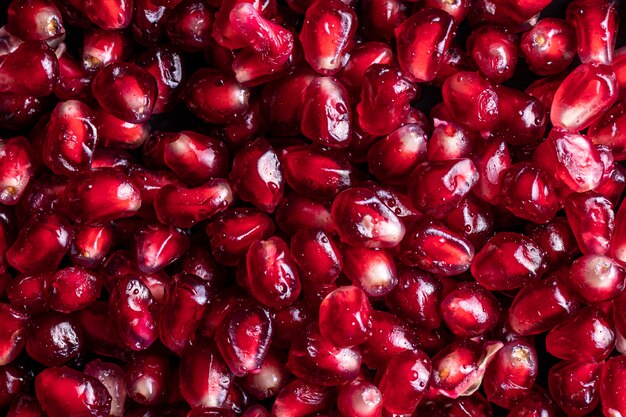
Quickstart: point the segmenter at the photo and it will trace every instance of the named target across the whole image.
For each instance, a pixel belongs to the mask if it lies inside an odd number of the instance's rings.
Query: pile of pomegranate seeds
[[[626,417],[626,202],[626,47],[617,26],[626,6],[609,0],[4,0],[0,27],[0,416],[17,417]]]

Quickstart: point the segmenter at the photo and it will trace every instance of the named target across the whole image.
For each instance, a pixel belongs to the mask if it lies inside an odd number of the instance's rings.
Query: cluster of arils
[[[4,0],[7,24],[0,29],[0,340],[0,412],[10,417],[395,417],[545,417],[626,417],[626,204],[619,204],[626,181],[626,49],[616,49],[618,10],[611,0],[456,0]]]

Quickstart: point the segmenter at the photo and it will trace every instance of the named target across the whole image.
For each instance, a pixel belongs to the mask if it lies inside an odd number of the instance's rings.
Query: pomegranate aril
[[[82,66],[87,71],[94,72],[109,64],[125,60],[129,54],[130,45],[123,32],[119,31],[109,31],[97,29],[93,29],[85,33],[83,40],[82,57]]]
[[[343,386],[340,389],[337,400],[337,407],[342,416],[349,417],[381,417],[383,399],[382,394],[378,388],[370,382],[361,380],[357,380]]]
[[[332,402],[332,393],[329,388],[316,384],[307,382],[296,378],[284,387],[279,393],[271,409],[271,415],[278,417],[304,417],[323,410],[327,408]]]
[[[371,368],[383,368],[388,361],[390,359],[401,352],[408,350],[415,350],[419,348],[419,341],[417,335],[413,332],[414,326],[395,315],[387,312],[379,311],[373,311],[372,318],[372,333],[369,339],[361,346],[363,353],[363,360],[366,365]]]
[[[193,407],[222,407],[234,378],[230,371],[221,358],[216,347],[206,340],[199,340],[196,344],[188,346],[183,352],[181,358],[179,386],[183,397],[188,404]]]
[[[467,40],[467,51],[477,66],[480,72],[490,81],[496,84],[499,84],[511,78],[515,70],[519,53],[519,41],[516,36],[495,26],[482,26],[471,33]]]
[[[594,145],[604,145],[608,147],[612,153],[615,160],[621,161],[626,159],[626,143],[624,140],[624,132],[626,128],[626,109],[622,102],[618,102],[617,104],[605,113],[590,126],[588,131],[588,135]]]
[[[288,234],[295,234],[299,229],[314,228],[319,229],[328,234],[335,232],[335,226],[331,217],[329,204],[312,200],[294,193],[287,193],[275,211],[275,219],[277,224],[282,231]]]
[[[111,404],[110,417],[122,417],[124,414],[124,405],[127,395],[124,384],[125,373],[123,369],[114,363],[104,362],[99,359],[97,359],[85,364],[84,373],[99,380],[105,387],[111,397]]]
[[[203,0],[188,0],[183,2],[175,7],[171,8],[171,12],[167,13],[167,22],[166,29],[168,38],[173,45],[187,52],[195,52],[202,51],[211,46],[212,42],[211,34],[213,29],[213,14],[208,2]]]
[[[182,55],[174,49],[166,46],[160,46],[140,56],[136,62],[154,77],[157,82],[157,95],[152,114],[161,114],[173,108],[179,101],[183,86],[183,81],[184,73],[183,64],[184,64]]]
[[[319,316],[319,326],[322,336],[329,341],[335,346],[340,348],[356,346],[362,343],[368,339],[372,329],[372,323],[371,319],[372,309],[369,301],[365,292],[359,288],[352,286],[346,286],[338,288],[326,296],[320,305]]]
[[[509,310],[509,320],[512,330],[520,335],[525,336],[542,333],[551,329],[578,310],[579,304],[572,290],[566,285],[568,269],[562,269],[539,281],[524,287],[517,294]]]
[[[618,21],[618,16],[617,11],[613,2],[606,0],[599,0],[587,1],[577,0],[568,4],[566,11],[567,20],[574,27],[576,34],[578,49],[578,55],[583,64],[590,63],[597,64],[610,65],[613,58],[613,51],[615,46]]]
[[[429,220],[419,221],[411,230],[410,228],[401,244],[398,256],[400,261],[408,266],[414,266],[432,273],[448,276],[457,275],[466,271],[470,268],[475,252],[473,245],[461,235],[449,229],[441,223]]]
[[[484,379],[484,386],[487,397],[490,402],[505,408],[510,409],[529,394],[537,376],[538,370],[538,359],[536,351],[532,345],[522,340],[515,340],[505,344],[496,354],[493,361],[487,368]]]
[[[0,140],[0,203],[7,205],[16,205],[25,192],[28,185],[36,170],[36,162],[33,150],[27,139],[21,136],[5,140]]]
[[[369,297],[380,297],[390,293],[397,284],[396,265],[391,253],[383,249],[355,248],[346,247],[343,252],[344,256],[344,261],[343,274],[351,281],[353,285],[362,289]]]
[[[69,54],[65,52],[61,54],[57,52],[59,68],[59,79],[53,90],[54,94],[62,101],[77,100],[87,100],[91,93],[90,86],[91,88],[92,74],[86,72],[77,60],[73,59]]]
[[[115,242],[113,231],[111,225],[91,226],[84,225],[74,228],[74,237],[70,249],[70,256],[74,264],[80,267],[87,268],[97,268],[103,261]]]
[[[613,206],[608,199],[594,192],[589,192],[585,193],[574,193],[567,197],[564,202],[565,212],[573,233],[578,242],[578,245],[583,254],[606,254],[609,250],[610,241],[612,237],[614,226],[614,213]]]
[[[601,363],[574,362],[562,361],[557,364],[550,369],[548,377],[548,384],[551,396],[559,406],[562,409],[566,412],[568,416],[576,417],[580,417],[589,413],[598,406],[600,391],[600,378],[603,367]]]
[[[32,395],[24,394],[15,399],[12,403],[10,407],[7,412],[7,417],[44,417],[43,412],[39,403]]]
[[[383,406],[388,412],[396,414],[412,414],[415,410],[423,395],[426,390],[431,374],[431,362],[428,356],[424,352],[418,351],[404,351],[390,359],[386,367],[382,372],[378,386],[383,397]]]
[[[50,294],[49,287],[49,272],[43,273],[21,274],[12,279],[6,290],[7,296],[11,305],[21,312],[32,314],[44,311],[49,309],[49,298]]]
[[[441,322],[441,315],[439,311],[439,305],[441,301],[443,288],[441,283],[437,278],[430,274],[415,268],[400,267],[397,274],[398,278],[398,283],[391,293],[385,296],[385,300],[390,309],[407,318],[418,325],[428,328],[438,328]]]
[[[473,149],[477,144],[477,136],[472,132],[467,130],[456,123],[445,120],[436,119],[435,126],[427,145],[427,159],[430,161],[441,161],[467,158],[471,156]]]
[[[427,145],[427,137],[422,128],[415,124],[405,124],[370,147],[367,155],[367,159],[369,170],[377,179],[389,184],[401,183],[405,181],[418,164],[426,159]]]
[[[84,269],[72,266],[59,270],[53,275],[49,277],[49,303],[51,309],[63,313],[69,313],[80,310],[86,307],[96,301],[100,294],[101,283],[99,278],[92,273]]]
[[[371,65],[378,64],[390,64],[393,60],[393,52],[387,44],[380,42],[367,42],[359,45],[350,51],[350,57],[341,71],[338,75],[338,79],[348,91],[351,98],[358,98],[361,90],[361,86],[365,72]]]
[[[557,74],[566,70],[576,56],[576,33],[571,25],[563,19],[553,18],[548,17],[541,20],[528,31],[523,34],[521,38],[521,51],[525,60],[533,72],[541,76]]]
[[[188,234],[184,231],[175,227],[158,224],[150,224],[138,227],[134,236],[136,251],[137,264],[139,269],[143,272],[148,273],[155,273],[180,258],[189,248],[189,239]]]
[[[253,373],[249,373],[242,379],[242,385],[246,391],[259,400],[275,397],[288,382],[289,374],[285,366],[286,361],[284,357],[276,351],[270,350],[265,357],[260,368]]]
[[[11,93],[0,93],[0,127],[11,130],[15,130],[22,129],[35,123],[37,119],[43,112],[47,102],[45,97],[40,98],[26,95],[19,95]]]
[[[558,407],[550,397],[542,389],[538,388],[512,408],[507,417],[554,417],[558,415]]]
[[[500,314],[500,307],[498,302],[494,296],[478,284],[474,283],[462,283],[446,294],[440,305],[441,316],[449,329],[456,335],[462,337],[473,337],[482,335],[495,327],[498,322]]]
[[[524,92],[511,88],[502,86],[498,86],[496,89],[500,99],[500,116],[498,126],[498,132],[506,141],[512,145],[527,145],[537,143],[543,139],[546,128],[549,111],[541,101],[534,97]]]
[[[360,33],[367,40],[380,41],[390,44],[394,38],[394,30],[409,16],[410,10],[407,4],[397,0],[365,0],[359,4],[359,13],[358,17]],[[345,1],[353,8],[353,1]]]
[[[137,42],[143,45],[152,45],[157,43],[165,33],[167,21],[171,10],[161,5],[158,1],[148,0],[134,0],[135,5],[133,17],[130,28],[134,38]]]
[[[338,246],[333,237],[326,233],[321,229],[309,228],[303,228],[293,235],[290,242],[290,247],[292,255],[299,268],[302,273],[302,278],[322,284],[330,284],[336,280],[343,268],[343,258]]]
[[[160,222],[170,225],[183,228],[192,226],[198,222],[207,219],[229,207],[233,200],[233,194],[229,183],[223,179],[213,179],[195,188],[189,189],[173,184],[167,184],[158,190],[154,198],[154,209]]]
[[[570,270],[568,282],[571,287],[576,291],[580,298],[590,303],[606,301],[614,298],[619,295],[623,291],[625,284],[626,271],[618,264],[609,257],[599,254],[588,254],[576,260],[572,265]]]
[[[0,303],[0,316],[2,319],[0,329],[0,341],[0,365],[4,366],[13,361],[19,355],[26,343],[28,332],[28,326],[30,323],[30,318],[25,314],[20,312],[7,303]]]
[[[146,122],[150,117],[157,98],[157,82],[149,72],[135,65],[126,63],[112,63],[98,71],[92,83],[92,92],[94,97],[102,107],[114,116],[127,122],[136,124]]]
[[[26,342],[26,351],[31,358],[48,367],[59,366],[77,358],[84,349],[84,339],[81,326],[75,318],[69,315],[50,312],[45,312],[33,317]]]
[[[27,369],[24,363],[17,361],[10,364],[0,366],[0,406],[4,407],[12,403],[19,402],[19,398],[24,396],[31,384],[33,375],[31,370]]]
[[[23,42],[16,50],[8,54],[0,56],[0,92],[5,93],[42,97],[51,94],[54,87],[58,81],[59,73],[59,65],[58,60],[54,52],[44,43],[33,41]]]
[[[31,40],[38,41],[49,41],[64,35],[65,31],[61,14],[53,2],[46,0],[18,0],[9,2],[8,9],[8,19],[6,29],[13,35],[25,41]]]
[[[492,84],[477,73],[464,71],[449,76],[443,84],[442,89],[443,101],[446,107],[453,113],[455,121],[470,129],[481,131],[491,131],[498,124],[500,109],[500,101],[497,93]]]
[[[553,219],[560,207],[560,202],[557,194],[547,173],[541,168],[531,163],[523,162],[514,165],[504,171],[501,180],[501,200],[503,205],[516,216],[537,223],[546,223]]]
[[[140,404],[147,405],[152,405],[161,404],[165,399],[169,376],[169,359],[166,354],[155,350],[136,353],[126,368],[124,381],[126,393],[130,399]]]
[[[390,134],[399,127],[408,114],[410,107],[410,102],[417,96],[417,87],[400,71],[391,65],[375,64],[366,69],[362,82],[360,101],[356,108],[360,128],[366,133],[377,136]]]
[[[482,200],[490,204],[497,204],[499,201],[503,172],[512,165],[512,160],[507,143],[501,139],[495,138],[486,142],[480,155],[473,158],[474,163],[479,175],[478,181],[473,189],[474,194]]]
[[[397,26],[395,30],[398,60],[401,69],[418,82],[429,82],[435,78],[444,54],[450,46],[456,34],[456,23],[454,18],[444,10],[432,8],[425,8],[414,14]]]

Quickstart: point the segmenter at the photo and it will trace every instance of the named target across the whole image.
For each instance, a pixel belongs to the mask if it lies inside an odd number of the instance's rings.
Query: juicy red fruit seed
[[[326,296],[320,305],[319,318],[319,326],[322,336],[338,347],[349,347],[359,345],[368,339],[371,331],[372,322],[371,319],[372,309],[366,294],[359,288],[352,286],[347,286],[338,288]]]
[[[378,386],[383,396],[383,406],[389,413],[404,414],[411,414],[415,409],[427,387],[431,372],[431,365],[430,360],[426,354],[420,351],[405,351],[392,358],[383,372]]]

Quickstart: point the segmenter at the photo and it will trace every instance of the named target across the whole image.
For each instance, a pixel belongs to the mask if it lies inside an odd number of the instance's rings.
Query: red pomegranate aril
[[[35,379],[35,391],[42,408],[49,417],[77,417],[82,416],[105,417],[109,415],[111,408],[111,397],[106,388],[99,380],[76,370],[65,367],[54,367],[43,370]]]
[[[74,59],[65,52],[61,54],[57,51],[59,70],[59,75],[58,82],[54,87],[53,92],[61,101],[76,100],[86,100],[90,97],[92,74],[85,71],[78,61]]]
[[[477,138],[475,134],[465,129],[458,124],[450,121],[436,119],[435,126],[427,145],[427,159],[430,161],[441,161],[466,158],[470,157],[474,148],[477,144]]]
[[[305,59],[314,70],[323,75],[332,75],[338,72],[344,64],[344,58],[353,45],[357,22],[356,14],[350,7],[341,1],[335,0],[318,0],[308,7],[300,34],[300,38],[303,48]]]
[[[376,196],[402,220],[407,222],[414,221],[421,219],[424,216],[416,210],[410,202],[408,196],[401,192],[394,189],[389,186],[384,186],[373,181],[367,181],[361,184],[371,190],[376,194]]]
[[[233,200],[233,194],[230,186],[225,179],[213,179],[195,188],[190,189],[171,184],[166,185],[159,189],[154,198],[154,208],[159,221],[165,224],[183,228],[190,227],[200,221],[207,219],[229,207]]]
[[[405,233],[404,225],[394,212],[385,205],[376,195],[373,191],[365,188],[350,188],[337,195],[334,200],[331,211],[331,215],[336,226],[340,239],[351,246],[371,248],[385,248],[397,246],[403,238]]]
[[[301,130],[303,135],[322,146],[337,148],[343,148],[347,147],[351,138],[352,121],[351,110],[347,91],[340,82],[330,77],[317,77],[311,81],[305,91],[301,122]]]
[[[83,331],[85,341],[85,345],[88,351],[104,356],[116,358],[124,358],[129,356],[130,349],[125,344],[119,335],[115,326],[108,313],[108,306],[106,301],[97,301],[86,308],[77,312],[76,317]]]
[[[615,346],[615,334],[612,323],[599,310],[592,308],[588,308],[581,311],[559,324],[550,331],[546,337],[546,348],[549,353],[561,359],[597,362],[604,360],[608,356]]]
[[[501,202],[508,210],[516,216],[537,223],[547,223],[553,219],[560,207],[560,200],[547,173],[541,168],[531,163],[523,162],[514,165],[504,171],[501,180]]]
[[[600,184],[604,168],[599,154],[588,138],[585,136],[556,129],[552,129],[547,139],[536,148],[534,155],[534,161],[554,178],[560,184],[564,185],[574,192],[584,192],[594,189]]]
[[[497,325],[500,314],[500,307],[496,298],[481,286],[475,283],[462,283],[446,294],[440,305],[441,316],[449,329],[456,335],[462,337],[473,337],[482,335],[492,329]]]
[[[583,1],[577,0],[568,4],[566,11],[566,16],[569,23],[574,27],[576,34],[578,49],[578,55],[583,64],[590,63],[607,65],[611,64],[613,57],[613,51],[615,46],[618,21],[618,15],[614,3],[606,0]]]
[[[145,70],[135,65],[126,63],[113,63],[98,71],[92,83],[92,92],[94,97],[103,108],[114,116],[127,122],[136,124],[146,122],[150,117],[157,98],[158,90],[156,81],[152,75]]]
[[[422,128],[415,124],[405,124],[370,147],[367,156],[368,167],[371,173],[378,179],[388,184],[394,184],[404,182],[418,164],[426,159],[427,145],[427,137]]]
[[[362,357],[358,348],[339,348],[334,346],[320,334],[315,325],[310,325],[303,336],[293,341],[289,351],[287,367],[295,376],[311,383],[329,386],[342,385],[355,379],[359,373]]]
[[[323,284],[330,284],[336,280],[343,268],[343,260],[341,252],[334,238],[322,230],[314,228],[304,228],[297,231],[292,237],[290,243],[290,247],[293,258],[298,265],[302,274],[302,278],[315,282]]]
[[[31,370],[27,369],[24,363],[17,361],[14,362],[7,365],[0,366],[0,406],[4,407],[12,403],[19,402],[19,398],[25,395],[31,384],[33,375]]]
[[[469,339],[449,344],[438,352],[432,359],[432,373],[429,391],[431,395],[439,394],[447,397],[454,398],[473,394],[480,386],[484,376],[486,368],[503,345],[501,342],[488,342],[483,345]]]
[[[6,254],[7,262],[20,272],[35,272],[45,270],[52,270],[57,267],[68,250],[71,242],[72,232],[69,222],[62,217],[52,214],[50,215],[39,215],[33,218],[22,227],[15,241]]]
[[[379,250],[375,249],[357,247],[355,248],[346,247],[343,251],[344,257],[344,261],[343,274],[351,281],[353,285],[362,289],[370,297],[380,297],[390,293],[398,283],[395,263],[391,253],[383,249]]]
[[[282,309],[273,311],[275,332],[273,344],[277,347],[287,347],[298,337],[300,337],[309,324],[313,322],[313,315],[310,308],[304,300],[297,300],[296,302]]]
[[[104,109],[99,109],[95,115],[95,124],[97,128],[98,136],[98,141],[104,146],[117,149],[135,149],[140,147],[148,140],[150,127],[147,123],[136,124],[127,122],[112,115]],[[100,147],[95,153],[102,150]]]
[[[7,205],[16,205],[25,192],[28,185],[36,170],[36,164],[33,150],[27,139],[21,136],[5,140],[0,140],[0,203]]]
[[[326,150],[311,146],[296,146],[288,147],[282,150],[280,157],[281,166],[283,170],[286,183],[301,195],[317,200],[327,200],[331,199],[342,191],[354,185],[356,181],[356,168],[348,161],[348,154],[338,150]]]
[[[442,299],[442,293],[443,287],[441,283],[437,278],[430,274],[415,268],[400,267],[398,270],[398,285],[385,298],[386,303],[391,310],[417,324],[426,328],[438,328],[441,322],[441,315],[439,311],[439,305]]]
[[[98,359],[89,362],[85,366],[84,373],[89,376],[93,377],[100,381],[105,387],[111,397],[111,407],[110,416],[115,417],[122,417],[124,414],[124,403],[127,396],[124,384],[125,373],[123,369],[113,363],[104,362]]]
[[[0,93],[0,127],[12,130],[22,129],[35,123],[37,119],[43,112],[46,105],[46,99],[42,97],[36,97],[25,95],[19,95],[11,93]]]
[[[140,226],[135,232],[134,238],[136,250],[137,263],[138,267],[142,272],[149,273],[155,273],[180,258],[189,248],[189,235],[184,231],[175,227],[158,224],[149,224],[144,226]]]
[[[557,416],[558,410],[557,406],[551,398],[545,393],[543,389],[534,387],[536,388],[525,398],[519,402],[516,406],[512,408],[507,417],[553,417]]]
[[[519,41],[516,36],[506,31],[495,26],[490,26],[486,25],[474,30],[467,39],[467,51],[477,66],[480,72],[492,83],[499,84],[511,78],[515,70],[519,53]]]
[[[104,168],[87,172],[82,175],[73,177],[65,191],[64,201],[73,221],[79,224],[95,225],[122,218],[132,216],[141,206],[141,195],[138,188],[129,180],[128,176],[119,170],[112,168]]]
[[[550,115],[553,126],[573,131],[579,131],[587,127],[600,118],[618,99],[618,87],[615,74],[609,66],[601,65],[583,64],[572,71],[563,81],[555,93]]]
[[[562,269],[547,277],[530,285],[523,287],[517,294],[509,310],[509,320],[512,330],[520,335],[525,336],[542,333],[551,329],[578,310],[579,304],[573,292],[566,284],[568,269]]]
[[[359,29],[361,34],[368,40],[385,42],[390,44],[394,38],[394,29],[405,20],[409,15],[410,10],[407,4],[397,0],[365,0],[359,4],[358,12],[359,10],[358,20],[360,24]],[[353,7],[352,1],[347,1],[347,3]]]
[[[479,175],[475,166],[470,159],[458,159],[446,161],[431,161],[420,164],[413,173],[409,182],[409,195],[416,208],[421,212],[437,218],[442,218],[451,210],[458,205],[477,183]]]
[[[435,78],[444,54],[450,46],[456,34],[456,23],[453,17],[444,10],[432,8],[424,8],[403,21],[395,30],[398,60],[400,68],[418,82],[429,82]]]
[[[242,383],[245,390],[259,400],[275,397],[288,382],[289,374],[285,367],[286,361],[282,354],[274,350],[270,350],[266,356],[260,368],[254,373],[249,373],[243,378]]]
[[[480,393],[475,393],[470,396],[465,396],[454,399],[441,396],[435,399],[425,399],[419,403],[416,413],[419,415],[426,415],[434,417],[493,417],[493,412],[490,404]]]
[[[69,313],[80,310],[96,301],[100,294],[101,283],[99,278],[92,273],[84,269],[72,266],[59,270],[53,275],[49,277],[49,304],[51,309],[63,313]]]
[[[40,363],[48,367],[59,366],[77,358],[84,349],[84,339],[81,326],[75,318],[69,315],[51,312],[45,312],[33,317],[26,342],[26,351],[31,358]]]
[[[470,242],[461,235],[454,232],[439,222],[425,220],[419,222],[411,229],[407,233],[400,246],[398,257],[401,262],[408,266],[414,266],[435,274],[450,276],[459,274],[468,270],[474,257],[474,248]]]
[[[75,6],[96,25],[105,30],[110,30],[123,29],[129,26],[131,22],[133,7],[133,0],[95,0],[87,3],[75,2]]]
[[[71,100],[57,104],[53,112],[48,127],[43,150],[43,161],[56,175],[71,175],[90,169],[93,155],[97,142],[98,134],[93,110],[81,101]]]
[[[548,116],[548,109],[536,98],[522,91],[502,86],[496,88],[500,101],[500,119],[497,127],[500,135],[509,143],[513,145],[523,145],[534,144],[540,141],[544,138]]]
[[[494,224],[492,210],[486,205],[472,196],[469,196],[460,202],[458,206],[452,209],[443,220],[448,227],[452,230],[463,234],[470,242],[475,247],[482,247],[493,234]]]
[[[61,14],[55,5],[51,2],[47,0],[17,0],[9,3],[8,8],[8,16],[6,29],[13,35],[25,41],[31,40],[38,41],[49,41],[64,35],[65,31]]]
[[[600,396],[602,404],[602,408],[604,415],[617,417],[626,415],[626,405],[623,398],[626,394],[626,387],[624,384],[624,377],[626,369],[626,356],[620,355],[611,358],[605,363],[602,369],[600,384]]]
[[[188,404],[193,407],[222,407],[234,378],[226,365],[221,358],[216,347],[206,340],[199,340],[196,344],[188,346],[183,352],[181,358],[179,386],[183,397]]]
[[[424,352],[407,350],[398,354],[389,360],[386,367],[382,372],[378,386],[383,397],[383,406],[388,412],[396,414],[412,414],[415,410],[423,395],[427,387],[431,374],[431,363],[429,358]]]
[[[124,33],[120,31],[108,31],[95,28],[86,32],[83,39],[82,58],[82,65],[84,69],[91,72],[96,71],[109,64],[125,60],[129,54],[130,45]]]
[[[115,241],[112,229],[110,225],[93,226],[86,226],[84,225],[74,228],[74,237],[70,249],[70,256],[74,264],[80,267],[87,268],[97,268],[103,261],[112,247]]]
[[[605,113],[589,127],[588,135],[594,145],[606,145],[612,153],[615,160],[621,161],[626,159],[626,143],[624,140],[624,132],[626,128],[626,109],[622,103],[618,102],[617,104]]]
[[[132,349],[137,351],[146,349],[158,338],[157,319],[154,312],[156,301],[150,292],[147,286],[142,282],[140,278],[132,275],[127,275],[117,281],[111,293],[111,298],[109,302],[109,308],[110,314],[116,325],[120,335],[126,344]]]
[[[349,417],[381,417],[382,413],[383,397],[379,389],[373,384],[367,381],[361,380],[357,380],[343,386],[340,389],[337,400],[337,407],[342,416]]]
[[[565,411],[568,416],[579,417],[586,415],[596,408],[599,402],[600,388],[600,378],[603,367],[601,363],[574,362],[562,361],[557,364],[550,369],[548,377],[548,383],[551,396],[559,406]]]
[[[39,403],[33,396],[27,394],[23,394],[16,398],[11,404],[7,412],[7,417],[44,417],[43,412]]]
[[[490,204],[495,204],[499,202],[502,177],[504,171],[512,165],[512,159],[506,142],[501,139],[495,138],[486,142],[480,155],[473,158],[474,163],[479,175],[478,181],[473,189],[474,194],[482,200]]]
[[[361,90],[361,86],[365,72],[371,65],[378,64],[391,64],[393,61],[393,52],[387,44],[380,42],[367,42],[359,45],[350,51],[350,57],[341,71],[338,75],[338,79],[348,91],[351,97],[358,98]]]
[[[276,152],[269,142],[264,139],[260,138],[248,143],[234,156],[229,177],[235,190],[243,200],[251,203],[261,210],[272,213],[282,198],[284,190],[283,168]]]
[[[184,64],[182,55],[174,49],[166,46],[160,46],[140,56],[136,62],[154,77],[157,82],[157,98],[153,109],[152,114],[161,114],[173,108],[179,101],[183,86],[183,81],[184,73],[183,64]]]
[[[28,314],[32,314],[48,310],[49,308],[49,298],[50,294],[49,287],[49,272],[43,272],[45,273],[21,274],[12,279],[7,288],[7,297],[11,305],[20,311]]]
[[[576,292],[580,298],[587,302],[591,303],[607,301],[616,297],[623,291],[625,284],[626,271],[616,262],[609,257],[599,254],[588,254],[578,259],[572,264],[569,275],[568,283]]]
[[[427,0],[423,3],[425,7],[440,9],[447,12],[453,17],[457,24],[461,23],[469,12],[471,7],[471,2],[467,0]]]
[[[205,50],[212,44],[213,14],[208,2],[203,0],[187,0],[172,8],[170,13],[168,13],[166,29],[168,38],[173,45],[187,52],[196,52]]]
[[[454,114],[454,120],[461,124],[469,129],[481,131],[489,131],[493,129],[498,122],[500,103],[497,93],[492,84],[477,73],[464,71],[449,76],[443,84],[442,89],[443,101],[445,105]]]
[[[15,49],[12,53],[0,56],[0,93],[6,93],[42,97],[51,94],[54,87],[58,81],[59,73],[59,66],[57,57],[51,49],[44,43],[33,41],[29,41],[23,43]]]
[[[541,20],[527,32],[524,33],[521,38],[521,51],[525,60],[533,72],[541,76],[557,74],[562,72],[568,68],[576,55],[576,33],[571,25],[563,19],[553,18],[548,17]]]
[[[359,288],[352,286],[344,286],[338,288],[326,296],[320,305],[319,316],[319,326],[322,337],[331,342],[334,346],[342,348],[355,346],[360,344],[367,340],[371,332],[372,321],[371,320],[372,308],[365,292]]]
[[[536,351],[532,345],[522,340],[516,340],[507,343],[497,352],[493,360],[487,368],[484,379],[484,387],[488,401],[505,408],[510,409],[529,394],[538,372],[538,359]]]
[[[142,45],[152,45],[157,43],[165,33],[167,21],[170,13],[170,9],[158,4],[158,1],[148,0],[135,0],[135,5],[133,17],[131,24],[131,31],[135,40]]]
[[[190,78],[187,82],[185,102],[190,111],[199,118],[206,122],[211,123],[223,124],[231,122],[245,113],[249,107],[250,91],[246,88],[242,86],[231,76],[225,75],[214,69],[201,69],[192,74]]]
[[[197,335],[209,338],[213,336],[217,328],[231,309],[237,308],[247,300],[246,294],[236,288],[229,288],[217,294],[213,300],[211,300],[211,304],[203,318],[197,330]]]
[[[299,229],[313,228],[320,229],[325,233],[330,234],[335,232],[335,226],[330,213],[330,205],[326,203],[314,201],[294,193],[287,193],[275,211],[275,219],[277,224],[282,231],[288,234],[295,234]]]
[[[154,405],[163,403],[165,399],[169,376],[169,359],[166,354],[156,351],[144,351],[134,355],[126,368],[124,381],[125,387],[128,397],[139,404],[148,405]]]
[[[565,212],[573,233],[583,254],[606,254],[609,250],[610,242],[613,234],[614,224],[614,213],[613,206],[608,199],[594,192],[589,192],[585,193],[575,193],[568,196],[564,202]]]
[[[19,355],[26,343],[28,332],[28,327],[30,323],[30,318],[25,314],[20,312],[7,303],[0,303],[0,316],[2,319],[0,329],[0,365],[3,366],[11,362]]]
[[[360,128],[365,132],[375,136],[380,136],[390,134],[400,126],[408,114],[410,107],[410,102],[417,96],[417,87],[400,71],[396,69],[391,65],[373,64],[366,70],[363,78],[360,99],[356,108]],[[385,113],[385,117],[380,116]]]
[[[271,415],[278,417],[304,417],[323,410],[327,408],[332,402],[332,393],[329,388],[316,384],[307,382],[301,379],[294,379],[280,391],[271,409]]]

